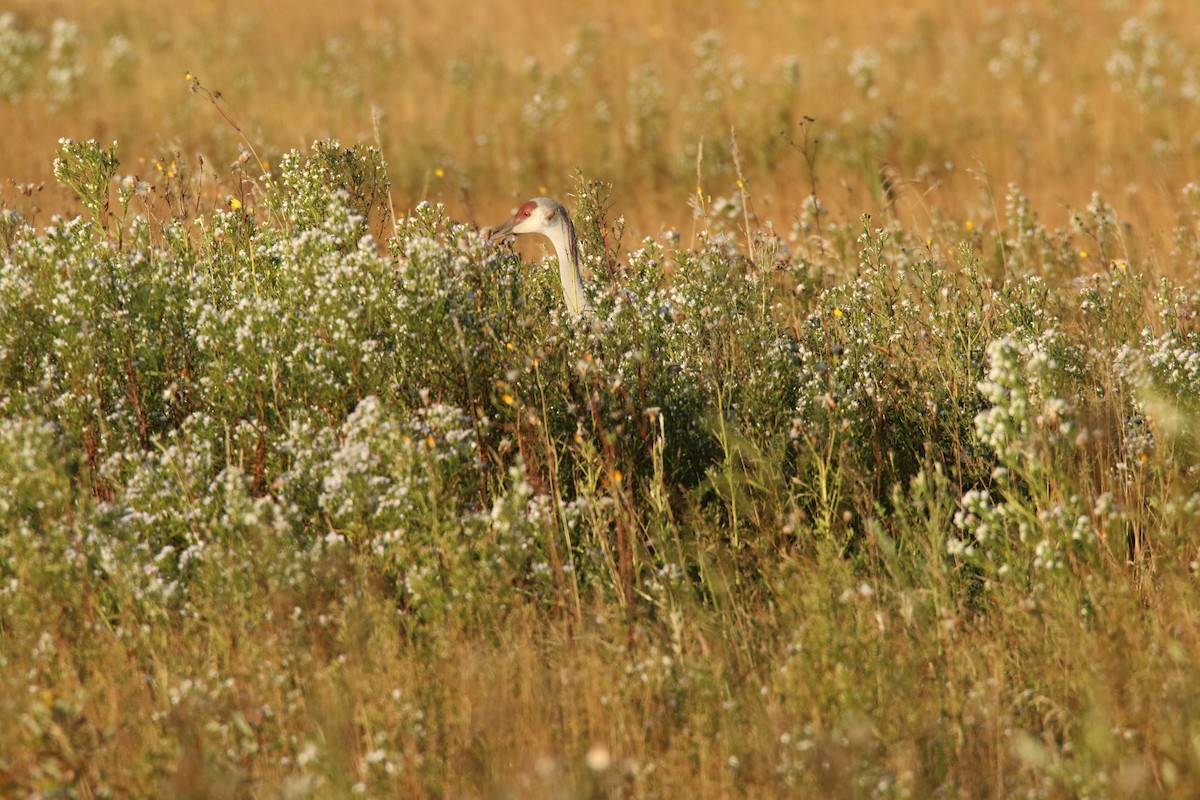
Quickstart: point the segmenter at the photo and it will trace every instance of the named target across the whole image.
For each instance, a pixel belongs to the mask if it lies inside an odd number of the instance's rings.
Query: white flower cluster
[[[975,557],[981,547],[986,547],[989,540],[1001,537],[1004,532],[1005,525],[1003,504],[995,505],[987,492],[979,490],[970,490],[961,497],[959,510],[955,512],[953,520],[955,527],[964,533],[965,537],[950,537],[947,541],[947,553],[952,556],[961,556],[969,559]]]
[[[1164,28],[1159,13],[1154,10],[1155,4],[1150,4],[1149,13],[1141,16],[1132,16],[1124,22],[1119,33],[1117,47],[1104,64],[1114,91],[1127,94],[1147,104],[1158,104],[1177,98],[1195,101],[1200,95],[1200,79],[1193,60],[1188,57],[1188,48]]]
[[[411,528],[426,525],[429,504],[446,501],[438,495],[447,488],[441,484],[476,457],[475,435],[468,418],[461,410],[436,403],[420,408],[405,421],[386,411],[376,396],[365,397],[349,416],[337,435],[340,443],[330,455],[324,470],[318,501],[336,531],[350,535],[373,534],[373,545],[380,554],[403,541]]]
[[[9,100],[16,100],[24,91],[32,79],[35,67],[33,58],[39,52],[43,45],[42,37],[35,32],[26,30],[21,25],[16,14],[12,12],[0,13],[0,97]]]
[[[56,19],[52,22],[48,49],[49,67],[47,75],[51,99],[56,102],[65,102],[74,99],[78,94],[80,81],[84,73],[84,69],[81,59],[81,36],[78,24],[65,19]]]
[[[1054,394],[1062,380],[1063,367],[1056,354],[1062,350],[1063,336],[1052,328],[1036,341],[1024,344],[1008,336],[989,343],[987,350],[989,366],[987,378],[978,384],[978,389],[990,406],[975,416],[975,428],[980,441],[992,449],[1001,463],[1014,470],[1035,472],[1050,457],[1049,448],[1073,436],[1074,424],[1069,401]]]

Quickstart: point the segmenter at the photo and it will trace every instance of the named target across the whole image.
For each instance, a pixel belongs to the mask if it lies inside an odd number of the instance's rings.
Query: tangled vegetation
[[[1112,209],[1098,196],[1069,231],[1047,230],[1015,186],[996,237],[950,227],[922,237],[895,224],[840,226],[824,219],[815,198],[792,243],[761,234],[745,257],[734,225],[715,220],[690,249],[646,238],[618,256],[603,184],[580,180],[575,201],[599,319],[576,326],[562,309],[554,270],[528,264],[428,203],[393,221],[386,204],[386,167],[373,148],[318,141],[212,215],[150,213],[135,178],[122,179],[116,146],[64,141],[54,173],[77,192],[87,214],[36,230],[11,210],[0,221],[0,716],[0,789],[26,797],[408,796],[659,797],[1193,796],[1200,787],[1197,597],[1200,431],[1200,294],[1138,264]],[[1186,191],[1172,260],[1200,262],[1198,192]],[[1103,266],[1081,271],[1080,230]]]

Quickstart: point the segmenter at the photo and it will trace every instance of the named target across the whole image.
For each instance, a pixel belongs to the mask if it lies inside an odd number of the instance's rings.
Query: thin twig
[[[754,242],[754,238],[750,228],[750,201],[747,189],[747,182],[744,175],[741,163],[736,128],[731,127],[731,143],[732,155],[738,179],[737,183],[739,190],[744,221],[744,229],[749,257],[751,262],[756,262]]]
[[[222,94],[219,90],[214,92],[201,84],[199,78],[187,71],[184,78],[190,81],[192,91],[204,95],[218,112],[237,133],[242,141],[257,163],[264,178],[269,181],[270,177],[267,165],[259,156],[253,145],[240,126],[221,105]]]
[[[383,147],[379,120],[380,114],[380,109],[378,105],[372,105],[372,122],[375,142],[381,156],[386,164],[385,152]],[[389,212],[393,226],[393,233],[395,233],[397,228],[397,220],[394,207],[391,189],[391,185],[389,180],[387,196]]]
[[[704,206],[704,197],[702,187],[702,168],[704,148],[704,140],[702,136],[697,144],[696,167],[696,189],[695,206],[696,212],[693,216],[693,221],[691,237],[689,249],[695,250],[696,221],[698,217],[706,217]]]

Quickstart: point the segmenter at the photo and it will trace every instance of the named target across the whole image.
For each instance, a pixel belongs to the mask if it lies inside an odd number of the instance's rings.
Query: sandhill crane
[[[554,247],[559,261],[559,273],[567,308],[573,318],[593,317],[594,313],[585,293],[579,267],[578,249],[574,226],[565,208],[555,200],[545,197],[537,197],[522,204],[512,219],[491,230],[489,241],[499,240],[509,235],[540,234],[548,238]]]

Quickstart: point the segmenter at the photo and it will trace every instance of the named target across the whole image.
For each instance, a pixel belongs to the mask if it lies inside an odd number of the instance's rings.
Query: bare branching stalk
[[[747,182],[742,167],[736,129],[731,127],[731,152],[736,172],[741,206],[743,214],[744,234],[746,239],[748,255],[751,262],[756,262],[754,234],[750,222],[751,217],[750,200]]]
[[[702,136],[697,144],[696,153],[696,166],[695,192],[690,201],[693,207],[691,236],[689,244],[689,249],[694,249],[696,242],[697,222],[703,219],[705,231],[707,227],[707,213],[703,188],[703,166],[704,140]]]
[[[254,159],[263,179],[270,183],[270,171],[266,163],[258,154],[253,144],[240,125],[227,110],[222,103],[223,97],[219,90],[214,92],[202,85],[198,77],[189,72],[184,75],[190,83],[191,91],[200,94],[205,97],[227,123],[232,127]]]
[[[386,152],[383,145],[380,122],[381,110],[378,105],[372,105],[372,127],[375,143],[382,157],[386,160]],[[389,216],[392,223],[393,235],[395,232],[397,222],[391,187],[389,185],[387,193],[387,200]]]

